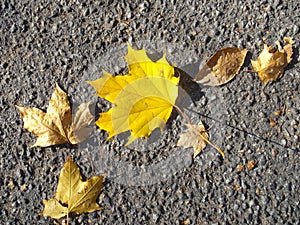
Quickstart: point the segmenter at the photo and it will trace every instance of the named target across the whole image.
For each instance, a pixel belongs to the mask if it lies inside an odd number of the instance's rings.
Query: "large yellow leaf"
[[[44,209],[41,213],[41,215],[51,217],[57,219],[61,218],[65,216],[68,218],[69,214],[79,214],[103,209],[97,204],[96,200],[103,186],[102,182],[103,180],[103,176],[97,176],[90,178],[86,181],[82,181],[82,176],[81,176],[79,167],[69,157],[67,161],[61,171],[58,184],[56,193],[55,194],[55,198],[48,200],[43,200],[44,205],[45,205]]]
[[[38,108],[33,108],[16,106],[19,111],[24,122],[24,128],[28,130],[34,134],[38,136],[36,143],[33,146],[47,147],[48,146],[66,143],[76,144],[81,142],[86,139],[90,132],[90,130],[86,127],[93,121],[93,117],[89,111],[89,103],[82,103],[78,108],[72,120],[72,114],[70,106],[67,95],[56,83],[56,87],[49,102],[49,105],[46,113]]]
[[[113,103],[113,107],[107,112],[101,113],[96,125],[109,133],[109,139],[113,136],[129,130],[131,132],[131,136],[127,144],[129,144],[136,139],[142,137],[148,137],[154,129],[158,128],[162,129],[170,116],[178,94],[178,87],[179,77],[174,76],[174,68],[167,61],[164,54],[162,58],[155,62],[149,59],[145,50],[134,50],[128,44],[128,53],[125,57],[129,67],[129,73],[123,76],[114,76],[104,71],[102,77],[93,81],[87,81],[92,85],[96,91],[98,96],[107,100]]]
[[[251,61],[253,68],[258,74],[259,77],[265,86],[269,81],[273,81],[279,79],[283,74],[284,69],[287,65],[292,59],[293,50],[292,49],[292,44],[293,42],[291,38],[286,38],[284,39],[288,44],[284,46],[284,48],[283,49],[278,41],[277,44],[278,49],[273,48],[272,46],[264,45],[264,49],[263,50],[260,54],[256,61],[252,60]]]

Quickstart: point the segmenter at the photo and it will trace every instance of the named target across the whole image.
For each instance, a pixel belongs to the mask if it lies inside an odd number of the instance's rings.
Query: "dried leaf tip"
[[[284,41],[288,44],[292,44],[291,45],[295,42],[294,41],[291,37],[284,37]]]

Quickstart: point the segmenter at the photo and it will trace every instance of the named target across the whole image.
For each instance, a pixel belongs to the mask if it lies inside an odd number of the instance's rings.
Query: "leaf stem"
[[[182,116],[190,126],[191,126],[195,133],[199,135],[206,143],[210,145],[214,148],[224,157],[225,155],[225,153],[218,147],[212,143],[205,137],[201,134],[201,133],[192,123],[185,113],[180,109],[180,107],[174,104],[175,105],[173,105],[176,109]]]

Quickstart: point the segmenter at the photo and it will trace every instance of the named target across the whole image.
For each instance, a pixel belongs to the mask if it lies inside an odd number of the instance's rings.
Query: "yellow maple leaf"
[[[42,200],[45,206],[43,210],[40,214],[44,216],[48,216],[52,218],[57,219],[67,216],[67,222],[70,214],[80,214],[90,212],[103,209],[97,204],[96,200],[103,186],[103,176],[95,176],[85,181],[82,181],[82,176],[81,176],[79,167],[72,161],[70,155],[67,161],[62,169],[60,173],[57,189],[55,193],[55,198],[48,200]]]
[[[273,48],[272,46],[264,45],[264,49],[263,50],[260,54],[256,61],[252,60],[251,61],[254,71],[256,71],[257,72],[259,77],[265,86],[269,81],[270,81],[279,79],[283,74],[283,70],[292,59],[293,50],[292,49],[292,44],[293,42],[291,38],[286,38],[284,39],[288,44],[283,47],[285,48],[282,48],[279,42],[276,42],[278,49]]]
[[[34,134],[38,136],[36,143],[33,146],[47,147],[48,146],[66,143],[77,144],[85,140],[89,134],[91,130],[87,127],[92,121],[94,117],[91,114],[88,107],[90,103],[84,103],[80,105],[77,109],[73,118],[70,106],[67,95],[56,83],[56,87],[49,102],[49,105],[46,113],[43,111],[37,108],[24,107],[16,106],[19,111],[24,122],[24,128],[28,130]]]
[[[93,86],[96,91],[98,96],[107,100],[113,103],[113,107],[107,112],[101,113],[96,125],[109,133],[109,138],[121,133],[130,130],[131,136],[127,144],[129,144],[136,139],[142,137],[148,137],[154,129],[158,128],[162,129],[170,116],[178,94],[178,87],[179,77],[174,76],[174,67],[167,62],[165,55],[157,61],[153,62],[147,55],[144,49],[140,50],[134,50],[128,44],[128,53],[125,57],[128,64],[129,70],[128,74],[121,76],[114,76],[104,71],[102,77],[96,80],[86,82]]]

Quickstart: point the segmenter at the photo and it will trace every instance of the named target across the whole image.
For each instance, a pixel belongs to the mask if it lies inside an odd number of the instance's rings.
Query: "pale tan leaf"
[[[192,147],[193,147],[194,151],[194,158],[199,154],[200,154],[202,150],[206,147],[206,143],[208,143],[198,134],[196,132],[190,124],[186,124],[187,128],[188,129],[179,135],[179,139],[177,143],[177,146],[181,146],[185,148]],[[197,128],[198,132],[200,132],[202,136],[208,140],[208,135],[202,122],[200,121]]]
[[[195,81],[204,85],[211,86],[216,86],[224,84],[232,80],[239,71],[244,62],[246,55],[248,51],[247,49],[242,49],[234,47],[228,47],[217,51],[204,65],[199,71],[195,78]]]

